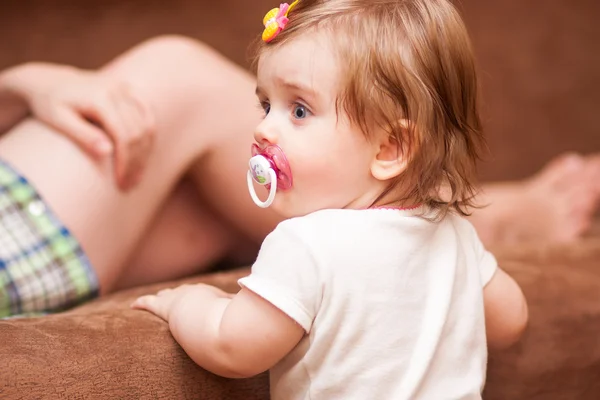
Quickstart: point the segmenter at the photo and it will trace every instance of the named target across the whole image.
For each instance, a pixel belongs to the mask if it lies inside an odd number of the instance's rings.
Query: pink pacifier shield
[[[259,147],[257,144],[253,144],[251,150],[252,156],[261,155],[267,159],[271,165],[272,169],[275,171],[277,178],[277,189],[286,190],[291,188],[293,183],[291,169],[288,161],[280,147],[273,145],[268,145],[263,148]]]

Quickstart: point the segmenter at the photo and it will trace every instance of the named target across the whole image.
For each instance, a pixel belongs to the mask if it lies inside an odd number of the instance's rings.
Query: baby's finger
[[[51,125],[65,134],[77,144],[85,151],[92,156],[101,158],[110,154],[113,152],[113,145],[110,139],[103,130],[95,126],[70,109],[64,109],[56,111],[55,116],[51,122]]]
[[[131,308],[140,309],[145,309],[150,311],[154,303],[154,299],[155,295],[146,295],[144,296],[138,297],[135,301],[131,303]]]
[[[157,295],[158,296],[164,295],[172,291],[174,289],[168,288],[167,289],[163,289],[158,292]]]
[[[166,320],[166,314],[162,303],[158,297],[154,295],[145,295],[137,299],[131,304],[131,308],[135,309],[144,310],[148,311],[156,315],[161,318]]]

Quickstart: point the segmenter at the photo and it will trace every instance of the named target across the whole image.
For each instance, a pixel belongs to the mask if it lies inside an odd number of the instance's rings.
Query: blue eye
[[[264,101],[260,103],[261,107],[263,110],[265,114],[265,115],[269,114],[271,106],[270,107],[270,103]]]
[[[303,119],[307,117],[308,113],[308,111],[305,106],[304,106],[300,104],[296,104],[293,111],[293,114],[296,119]]]

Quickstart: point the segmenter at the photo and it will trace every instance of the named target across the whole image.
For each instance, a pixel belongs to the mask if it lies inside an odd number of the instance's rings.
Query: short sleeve
[[[479,266],[480,270],[480,274],[482,282],[482,286],[485,287],[489,283],[497,269],[498,266],[496,258],[488,251],[484,249],[482,254],[481,254]]]
[[[495,256],[486,249],[480,239],[474,227],[473,228],[474,236],[476,243],[476,255],[478,263],[482,287],[486,286],[492,278],[498,267],[498,264]]]
[[[251,274],[238,281],[241,287],[247,288],[275,306],[299,324],[309,333],[320,305],[321,294],[322,288],[314,255],[308,245],[302,240],[297,228],[290,220],[282,223],[266,238],[261,247],[256,262],[252,265]]]

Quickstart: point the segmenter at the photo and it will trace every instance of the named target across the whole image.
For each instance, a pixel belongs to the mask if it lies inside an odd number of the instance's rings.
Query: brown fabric
[[[600,13],[600,2],[593,0],[547,0],[542,2],[515,0],[490,1],[474,0],[455,1],[463,11],[475,46],[483,92],[483,112],[491,153],[481,170],[483,179],[512,179],[526,176],[536,171],[553,156],[567,150],[591,152],[600,150],[596,109],[600,101],[600,53],[597,49],[600,27],[596,20]],[[251,2],[239,0],[202,1],[196,0],[85,0],[5,0],[0,3],[0,35],[2,41],[0,68],[31,60],[44,60],[74,64],[86,68],[97,67],[144,39],[161,34],[183,34],[203,40],[240,64],[248,66],[248,43],[262,31],[262,18],[267,10],[280,4],[278,0],[255,0]]]
[[[249,380],[234,380],[218,377],[201,369],[188,358],[169,333],[167,324],[149,313],[129,309],[130,302],[140,294],[154,292],[162,287],[175,286],[179,282],[123,292],[92,302],[66,313],[36,319],[0,321],[0,399],[53,399],[62,398],[135,399],[193,399],[230,400],[234,399],[255,400],[268,398],[268,380],[266,374]],[[215,274],[193,279],[218,286],[230,291],[236,290],[236,279],[246,272],[235,271],[227,274]]]
[[[247,400],[268,398],[267,375],[247,380],[229,380],[216,377],[193,364],[172,338],[165,323],[148,313],[129,310],[128,305],[136,296],[181,283],[177,282],[136,289],[106,297],[63,314],[37,319],[0,322],[0,399],[73,397],[98,398],[177,398]],[[566,399],[595,400],[600,398],[600,323],[600,237],[584,239],[570,246],[526,246],[495,250],[502,266],[519,281],[528,299],[530,312],[530,325],[522,341],[509,350],[490,354],[488,379],[484,395],[485,400],[559,400]],[[237,291],[237,279],[246,274],[247,268],[188,280],[211,283],[230,292]]]
[[[488,380],[484,396],[486,400],[523,399],[531,400],[586,399],[600,399],[600,237],[584,239],[570,246],[555,246],[543,245],[527,247],[523,246],[510,249],[499,249],[495,251],[503,268],[516,279],[522,288],[528,301],[530,316],[528,329],[520,342],[508,351],[492,352],[489,359]]]

